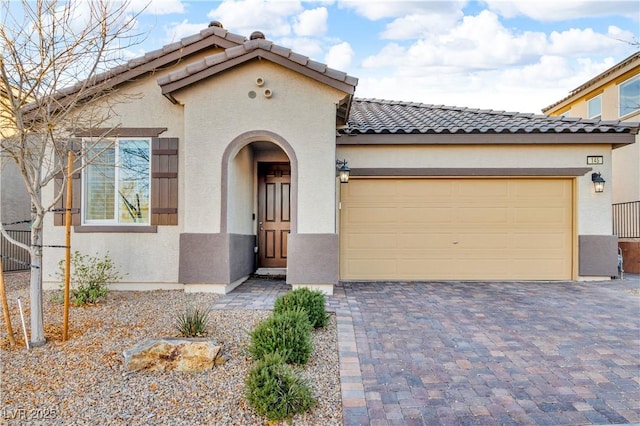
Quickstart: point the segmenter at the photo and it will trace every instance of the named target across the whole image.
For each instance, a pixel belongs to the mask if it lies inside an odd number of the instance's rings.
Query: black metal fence
[[[618,203],[612,205],[613,211],[613,234],[618,236],[620,238],[640,238],[640,201],[635,201],[633,202]]]
[[[30,258],[29,252],[11,243],[2,235],[0,235],[0,253],[2,256],[2,268],[4,272],[24,271],[29,270]],[[19,230],[8,230],[7,232],[10,237],[22,243],[30,245],[31,231]]]

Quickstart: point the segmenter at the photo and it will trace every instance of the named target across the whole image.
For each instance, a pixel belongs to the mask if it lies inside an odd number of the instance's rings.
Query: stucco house
[[[214,26],[110,71],[95,83],[111,86],[118,94],[138,94],[119,106],[111,128],[89,129],[74,136],[82,139],[105,133],[115,142],[100,165],[90,165],[76,180],[73,250],[108,253],[128,276],[113,288],[228,292],[259,268],[283,268],[291,286],[313,286],[330,293],[338,280],[577,280],[610,277],[616,273],[616,237],[611,234],[611,191],[594,192],[593,172],[610,179],[612,149],[634,143],[637,128],[618,123],[354,98],[358,79],[275,44],[256,32],[248,39]],[[64,241],[63,221],[58,217],[46,223],[45,236],[49,244]],[[52,277],[60,254],[47,248],[44,266],[45,285],[57,286]],[[349,183],[341,183],[336,169],[346,160],[350,173]],[[602,164],[586,164],[591,156],[604,158]],[[105,166],[104,162],[122,164],[117,168]]]
[[[640,120],[640,52],[636,52],[573,90],[564,98],[543,109],[543,113],[553,116],[592,118],[607,120],[617,120],[637,124]],[[620,147],[612,152],[612,171],[609,185],[611,186],[614,220],[614,232],[619,238],[619,243],[624,255],[625,270],[629,272],[640,273],[640,136],[636,135],[636,143]]]

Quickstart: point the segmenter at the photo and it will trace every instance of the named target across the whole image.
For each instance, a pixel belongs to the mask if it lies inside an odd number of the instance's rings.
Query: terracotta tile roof
[[[157,80],[159,85],[163,88],[163,93],[167,94],[222,71],[254,58],[262,58],[270,60],[339,89],[352,94],[358,82],[357,78],[348,75],[344,72],[330,68],[326,65],[294,52],[265,39],[253,39],[243,43],[207,57],[200,61],[162,77]]]
[[[534,133],[638,133],[638,123],[623,123],[619,121],[603,121],[588,119],[557,117],[511,112],[454,107],[406,102],[355,98],[352,103],[349,117],[347,123],[348,127],[340,132],[351,134],[499,134]]]
[[[159,49],[149,52],[142,56],[132,59],[125,63],[95,76],[91,82],[83,81],[60,90],[58,96],[62,97],[70,95],[87,86],[96,86],[104,83],[111,87],[126,81],[131,80],[145,73],[153,71],[205,49],[213,47],[227,48],[244,43],[246,38],[218,27],[213,26],[205,29],[196,34],[184,38],[176,42],[166,45]]]

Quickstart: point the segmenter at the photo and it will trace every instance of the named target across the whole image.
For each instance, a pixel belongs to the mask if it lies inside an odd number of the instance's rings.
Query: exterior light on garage
[[[594,187],[594,189],[596,193],[600,193],[604,192],[604,190],[605,180],[602,178],[601,173],[592,173],[592,180]]]
[[[339,178],[341,183],[349,183],[350,169],[347,165],[347,160],[336,160],[336,169],[338,170],[339,174]]]

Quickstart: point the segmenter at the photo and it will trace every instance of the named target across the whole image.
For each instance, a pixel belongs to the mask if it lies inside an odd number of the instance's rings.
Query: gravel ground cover
[[[17,347],[10,348],[3,321],[0,333],[0,424],[105,424],[194,425],[198,424],[233,425],[261,425],[269,422],[254,413],[246,403],[244,380],[252,364],[246,348],[249,342],[247,331],[269,315],[270,311],[242,310],[213,310],[210,314],[210,336],[218,340],[224,354],[231,358],[228,362],[204,373],[144,372],[124,374],[122,351],[149,337],[175,336],[174,322],[176,317],[187,305],[210,306],[221,296],[210,294],[186,294],[180,291],[110,292],[106,301],[95,306],[71,307],[69,341],[61,342],[63,304],[55,298],[60,292],[46,292],[44,309],[46,345],[26,351],[16,299],[21,297],[28,328],[28,273],[5,275],[10,311]],[[294,417],[293,425],[342,425],[342,419],[336,323],[333,315],[328,326],[313,332],[314,349],[308,365],[299,369],[310,384],[318,402],[310,412]]]

